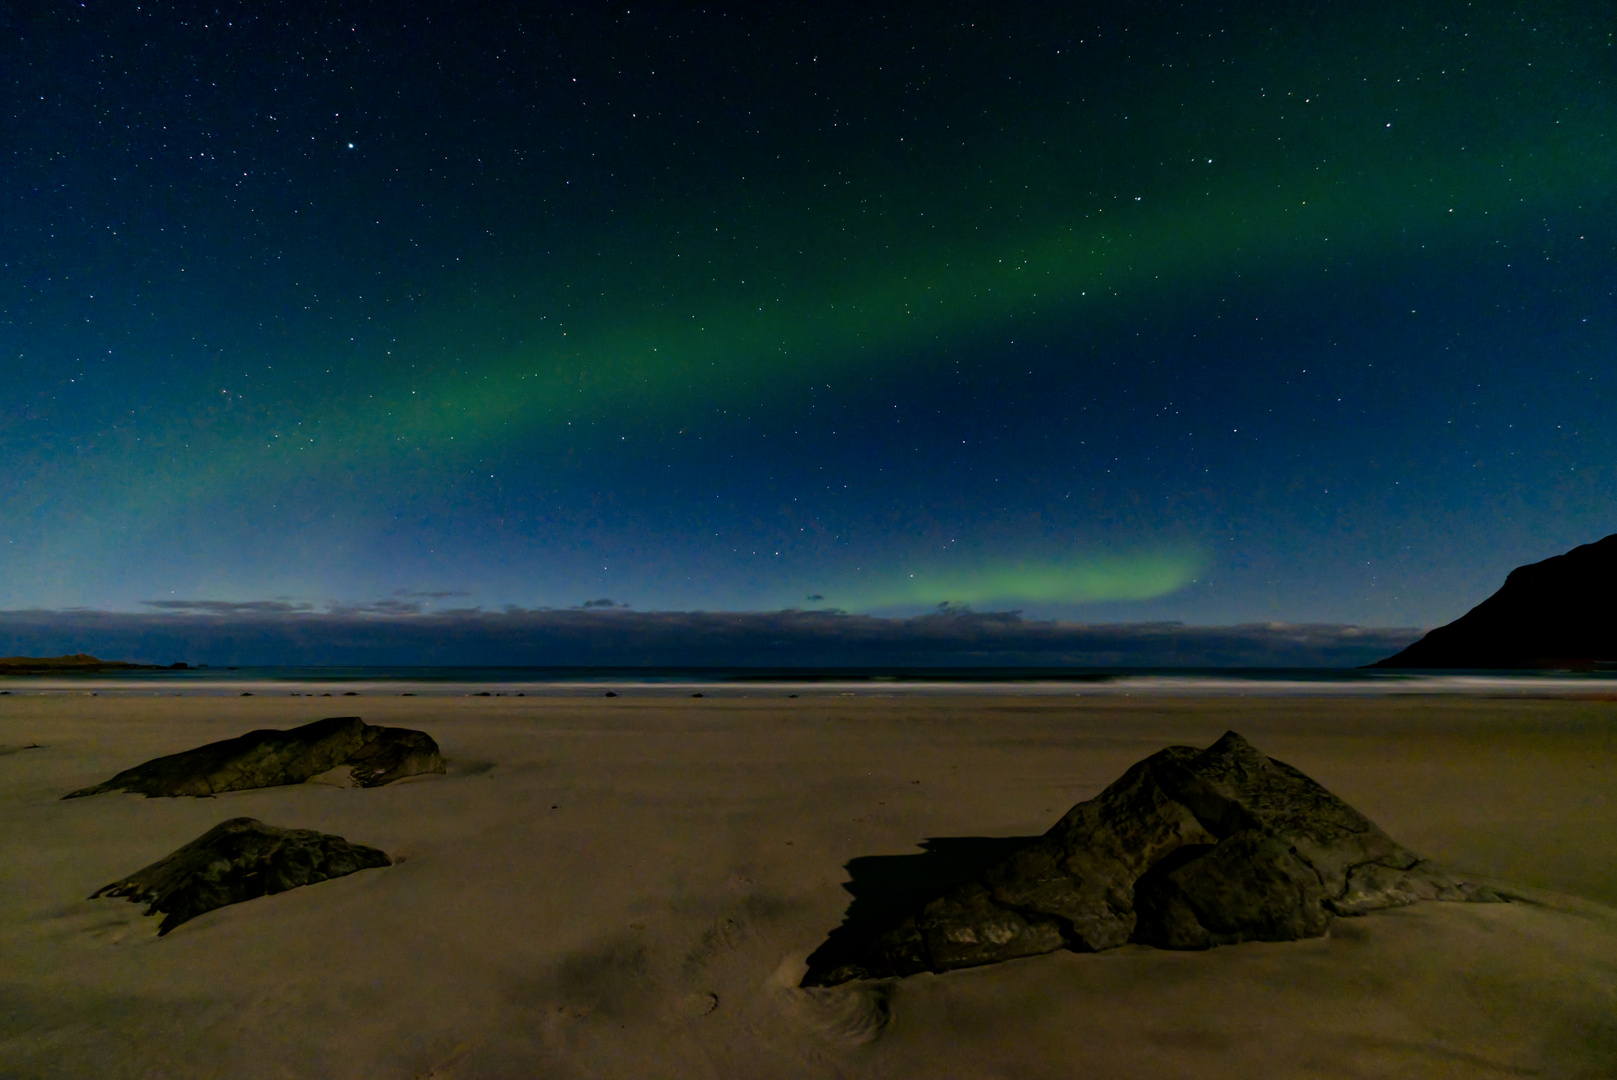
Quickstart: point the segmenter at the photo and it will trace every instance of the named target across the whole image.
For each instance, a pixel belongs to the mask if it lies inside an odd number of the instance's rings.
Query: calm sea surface
[[[1617,672],[1580,673],[1504,671],[1438,672],[1335,669],[801,668],[303,667],[214,667],[110,674],[0,677],[0,694],[218,695],[377,695],[599,696],[610,690],[621,695],[689,695],[696,692],[717,697],[781,695],[1016,694],[1099,696],[1307,695],[1360,696],[1423,694],[1519,696],[1617,697]]]

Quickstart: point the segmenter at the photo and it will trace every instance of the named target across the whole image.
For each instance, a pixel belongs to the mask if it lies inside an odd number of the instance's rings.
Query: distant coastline
[[[127,671],[186,670],[190,667],[185,662],[163,665],[103,660],[85,653],[52,657],[0,657],[0,676],[35,676],[39,675],[104,674]]]

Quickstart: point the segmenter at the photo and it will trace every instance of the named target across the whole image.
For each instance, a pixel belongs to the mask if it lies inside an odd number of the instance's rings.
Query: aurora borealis
[[[1617,530],[1617,252],[1617,13],[1601,4],[991,5],[519,8],[406,5],[8,6],[0,10],[6,153],[0,157],[0,608],[135,610],[169,598],[564,608],[605,597],[641,610],[918,612],[945,603],[1101,620],[1301,621],[1430,626],[1467,609],[1512,567]]]

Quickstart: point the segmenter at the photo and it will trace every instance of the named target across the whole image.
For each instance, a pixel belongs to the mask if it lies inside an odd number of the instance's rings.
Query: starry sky
[[[631,605],[635,611],[834,609],[881,615],[970,608],[1086,621],[1311,622],[1430,627],[1487,596],[1510,568],[1617,531],[1617,10],[1608,3],[621,4],[3,3],[0,25],[0,609],[152,610],[156,603],[393,604],[398,610]]]

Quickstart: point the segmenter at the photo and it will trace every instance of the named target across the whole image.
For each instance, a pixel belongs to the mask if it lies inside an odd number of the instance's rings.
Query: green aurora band
[[[1351,265],[1370,268],[1422,245],[1459,255],[1558,215],[1609,201],[1617,185],[1617,108],[1592,71],[1608,60],[1591,44],[1586,68],[1528,70],[1504,50],[1462,75],[1443,69],[1444,57],[1383,52],[1372,68],[1355,60],[1364,43],[1346,36],[1331,54],[1274,60],[1256,81],[1206,88],[1169,74],[1147,99],[1123,105],[1128,123],[1057,105],[1019,125],[1021,143],[970,156],[941,145],[895,164],[871,162],[852,194],[834,192],[829,167],[773,194],[750,193],[731,214],[719,200],[668,223],[649,207],[616,237],[595,238],[596,258],[489,268],[404,324],[395,353],[358,365],[362,390],[182,419],[93,459],[23,462],[29,474],[0,510],[45,519],[64,490],[92,509],[49,539],[58,551],[94,551],[109,528],[129,544],[196,507],[287,491],[314,479],[338,496],[368,492],[354,518],[384,514],[374,495],[403,484],[430,489],[457,466],[514,441],[537,448],[536,471],[568,469],[569,451],[632,429],[671,439],[722,408],[767,408],[812,386],[894,362],[918,367],[947,343],[985,340],[1041,323],[1122,327],[1169,306],[1210,305],[1232,280],[1274,288]],[[1151,598],[1179,589],[1196,573],[1197,555],[1145,551],[1101,558],[1007,561],[848,585],[848,608],[920,603]],[[287,367],[308,359],[264,350]]]
[[[1011,603],[1071,604],[1146,600],[1168,595],[1193,581],[1201,560],[1187,552],[1149,552],[1129,555],[1076,557],[1060,561],[994,561],[964,569],[936,566],[917,571],[850,577],[841,588],[819,594],[825,603],[850,610],[909,609],[919,606],[964,606]]]

